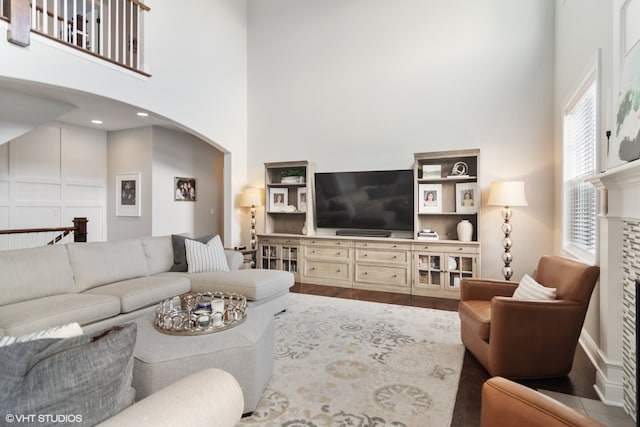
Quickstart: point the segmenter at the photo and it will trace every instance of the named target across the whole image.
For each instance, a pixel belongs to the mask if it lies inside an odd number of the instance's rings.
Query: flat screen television
[[[363,230],[412,231],[414,226],[414,215],[413,211],[414,201],[413,170],[385,170],[377,171],[342,172],[315,173],[315,207],[316,227],[321,228],[331,228],[348,230]]]

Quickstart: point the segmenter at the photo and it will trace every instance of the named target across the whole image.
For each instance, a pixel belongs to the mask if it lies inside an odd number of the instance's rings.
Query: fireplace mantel
[[[587,181],[594,185],[600,192],[600,214],[612,217],[629,218],[640,219],[640,160],[637,160],[612,169],[587,179]]]

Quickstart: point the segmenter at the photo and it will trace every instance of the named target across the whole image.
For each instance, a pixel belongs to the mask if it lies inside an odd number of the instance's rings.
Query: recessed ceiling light
[[[100,120],[94,119],[90,121],[92,122],[90,123],[97,124],[102,124],[104,123]]]
[[[148,113],[144,112],[137,112],[137,115],[141,117],[148,117]]]

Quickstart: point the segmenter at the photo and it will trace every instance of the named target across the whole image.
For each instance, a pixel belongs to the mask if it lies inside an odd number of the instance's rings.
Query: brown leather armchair
[[[519,284],[507,281],[471,278],[461,280],[461,300],[459,304],[459,314],[461,321],[461,335],[463,343],[491,375],[518,378],[536,378],[564,376],[571,370],[576,347],[592,292],[599,275],[599,267],[588,265],[558,256],[544,256],[539,261],[534,279],[545,287],[557,288],[557,299],[550,301],[519,300],[510,298]]]
[[[563,427],[576,426],[593,427],[604,426],[571,408],[539,392],[501,377],[492,377],[484,383],[482,389],[481,416],[480,427]]]

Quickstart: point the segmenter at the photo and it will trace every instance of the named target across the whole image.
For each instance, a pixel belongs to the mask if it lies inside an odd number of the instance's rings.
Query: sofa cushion
[[[74,273],[76,288],[81,292],[101,285],[148,275],[147,259],[140,239],[125,240],[109,242],[73,243],[67,244],[70,263]]]
[[[536,281],[526,273],[521,280],[513,295],[513,299],[530,300],[555,300],[557,291],[555,288],[546,287]]]
[[[103,335],[86,335],[65,339],[47,339],[18,343],[0,348],[0,358],[3,362],[0,366],[0,414],[55,414],[78,417],[64,424],[71,425],[79,421],[84,425],[93,425],[114,415],[132,404],[134,395],[132,387],[133,352],[136,338],[136,324],[132,323],[123,327],[115,328]]]
[[[186,239],[190,239],[195,240],[202,243],[206,243],[214,237],[215,237],[215,233],[210,235],[208,235],[196,238],[192,238],[185,235],[172,235],[172,243],[173,249],[174,263],[169,271],[174,272],[187,272],[188,269],[187,264],[185,241]]]
[[[224,249],[220,237],[217,235],[205,244],[191,239],[186,239],[185,244],[188,272],[192,273],[222,271],[229,271],[229,267],[227,263]]]
[[[277,294],[288,291],[295,281],[292,273],[276,270],[251,269],[222,272],[207,272],[188,274],[191,284],[192,291],[197,292],[207,292],[218,291],[241,294],[249,300],[258,300],[270,297]]]
[[[2,334],[15,336],[27,334],[47,328],[77,321],[81,326],[115,316],[120,313],[120,302],[118,298],[106,295],[75,294],[63,294],[30,300],[5,306],[0,306],[0,327]]]
[[[40,247],[5,251],[0,251],[0,269],[2,276],[0,283],[0,306],[42,297],[59,294],[76,292],[73,279],[73,273],[70,266],[66,248],[62,245],[49,245]]]
[[[53,327],[17,337],[13,336],[0,336],[0,346],[10,345],[19,342],[25,342],[39,339],[58,338],[68,338],[81,335],[83,334],[82,327],[76,322]]]
[[[165,272],[169,271],[174,262],[172,239],[170,235],[164,236],[141,238],[143,247],[146,257],[149,271],[149,275]]]
[[[152,305],[168,298],[190,291],[191,287],[189,279],[183,275],[175,275],[171,276],[148,276],[109,284],[94,288],[84,292],[83,294],[109,295],[120,299],[120,311],[123,313],[128,313],[147,306]]]

